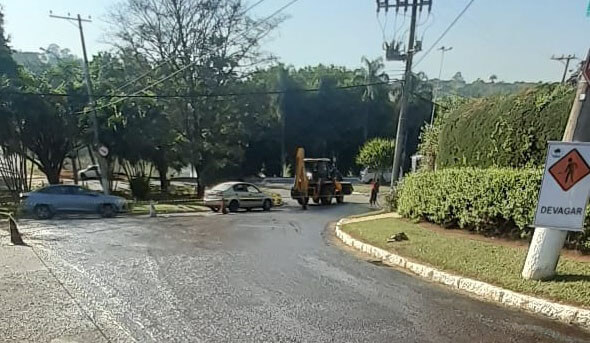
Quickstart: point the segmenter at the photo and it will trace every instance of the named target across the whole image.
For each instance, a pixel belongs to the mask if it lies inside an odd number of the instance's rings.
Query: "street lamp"
[[[442,46],[436,50],[440,50],[441,52],[441,57],[439,71],[437,82],[435,89],[435,93],[433,97],[435,100],[437,94],[440,89],[440,81],[442,73],[445,52],[449,51],[453,49],[453,47],[448,47]],[[432,126],[433,123],[436,106],[436,104],[433,104],[432,108],[431,119],[430,123]]]

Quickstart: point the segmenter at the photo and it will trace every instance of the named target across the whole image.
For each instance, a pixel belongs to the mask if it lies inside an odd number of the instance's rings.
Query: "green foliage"
[[[461,166],[490,167],[514,167],[541,166],[544,162],[547,140],[561,140],[575,91],[570,87],[555,85],[543,85],[512,96],[499,96],[472,100],[460,105],[445,115],[438,136],[439,153],[437,157],[437,167]]]
[[[150,181],[148,177],[135,177],[130,179],[130,183],[129,184],[133,197],[140,200],[146,200],[150,192]]]
[[[532,223],[542,175],[541,171],[536,169],[505,169],[452,168],[431,172],[424,172],[411,174],[405,177],[398,191],[397,206],[398,211],[401,215],[412,218],[423,218],[434,223],[446,225],[457,225],[462,228],[481,230],[496,229],[500,227],[515,227],[522,231],[526,231],[526,227]]]
[[[397,211],[403,216],[414,219],[421,219],[447,226],[456,226],[489,234],[514,237],[525,237],[530,234],[542,178],[542,169],[525,169],[495,168],[482,169],[478,168],[449,168],[433,172],[420,172],[406,176],[398,189],[396,201]],[[570,233],[568,240],[568,246],[590,253],[590,230],[588,229],[583,233]],[[590,227],[590,211],[587,211],[586,227]]]
[[[356,163],[362,167],[368,167],[374,170],[382,170],[391,167],[393,160],[395,141],[382,138],[375,138],[364,144],[360,150],[356,158]]]
[[[418,153],[423,156],[423,162],[421,165],[421,169],[431,170],[435,170],[436,160],[440,149],[439,144],[439,138],[442,125],[446,121],[449,114],[460,106],[468,102],[469,100],[465,98],[454,96],[449,96],[437,100],[437,104],[434,119],[434,123],[423,126],[420,135],[418,149]]]
[[[9,42],[8,38],[4,31],[4,18],[3,9],[0,4],[0,77],[6,77],[10,79],[17,77],[18,69],[17,65],[11,56],[12,52],[8,44]]]

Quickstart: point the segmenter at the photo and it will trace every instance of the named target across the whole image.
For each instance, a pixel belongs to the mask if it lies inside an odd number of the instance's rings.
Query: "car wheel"
[[[34,210],[36,218],[41,220],[50,219],[53,215],[48,205],[37,205]]]
[[[264,199],[263,206],[263,210],[266,211],[270,211],[272,206],[272,204],[271,200],[267,199],[265,201]]]
[[[237,200],[232,200],[229,204],[229,211],[232,212],[237,212],[239,209],[239,204]]]
[[[116,212],[113,206],[109,204],[105,204],[101,206],[100,215],[105,218],[110,218],[114,217]]]

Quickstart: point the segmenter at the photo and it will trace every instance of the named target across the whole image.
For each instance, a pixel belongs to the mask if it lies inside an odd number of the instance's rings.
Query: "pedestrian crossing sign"
[[[590,168],[587,163],[581,155],[575,148],[550,167],[549,172],[561,188],[565,191],[567,191],[574,186],[577,182],[581,180],[589,174],[590,174]]]
[[[590,143],[558,142],[549,142],[543,178],[535,215],[534,226],[539,227],[571,231],[583,231],[583,226],[590,190],[590,167],[586,161],[590,161]]]

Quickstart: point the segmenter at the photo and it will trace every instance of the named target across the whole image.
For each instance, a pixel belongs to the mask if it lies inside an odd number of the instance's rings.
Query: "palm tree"
[[[489,79],[491,83],[496,83],[494,82],[498,79],[497,75],[493,74],[491,75],[490,75]]]
[[[366,109],[364,121],[364,140],[366,141],[368,137],[368,132],[370,120],[370,105],[367,103],[374,101],[380,89],[384,89],[378,84],[389,81],[388,75],[383,71],[385,67],[382,57],[377,58],[372,61],[363,56],[361,60],[362,66],[357,73],[357,77],[363,81],[366,86],[363,92],[362,101],[366,103]]]

